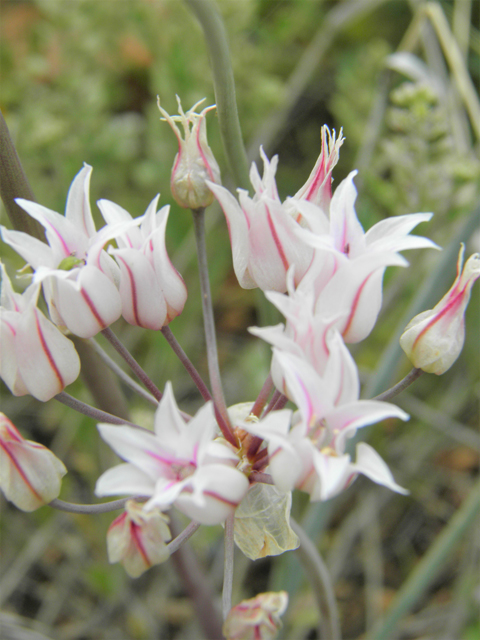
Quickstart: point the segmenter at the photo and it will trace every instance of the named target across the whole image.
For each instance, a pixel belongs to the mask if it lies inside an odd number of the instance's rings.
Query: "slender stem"
[[[225,620],[232,607],[233,568],[234,566],[234,521],[235,517],[233,512],[227,519],[225,523],[224,542],[224,576],[222,598],[222,603],[223,619]]]
[[[101,332],[123,358],[127,363],[135,374],[158,401],[161,400],[163,394],[161,392],[129,352],[119,340],[110,328],[106,328]]]
[[[215,327],[208,271],[205,236],[205,208],[192,210],[194,223],[202,300],[202,305],[206,343],[207,356],[211,388],[216,408],[216,415],[219,426],[226,440],[236,447],[237,443],[231,427],[221,381],[219,366]]]
[[[277,411],[283,409],[288,402],[288,398],[284,395],[280,393],[280,396],[272,407],[272,409],[270,410]]]
[[[265,417],[269,412],[273,410],[273,408],[278,401],[282,396],[281,392],[279,392],[276,388],[270,400],[270,401],[265,410],[262,417]]]
[[[105,513],[121,509],[123,509],[127,501],[133,498],[124,498],[104,503],[96,504],[82,504],[72,503],[57,499],[53,500],[47,505],[58,510],[72,513],[96,515],[96,514]]]
[[[213,78],[218,117],[223,144],[229,167],[237,186],[248,190],[250,186],[249,179],[249,166],[242,137],[236,102],[234,79],[226,33],[223,22],[212,0],[184,0],[199,21],[205,36],[205,43],[208,49]]]
[[[94,401],[93,404],[100,409],[108,413],[113,414],[126,420],[129,420],[129,409],[118,380],[114,373],[104,365],[88,340],[72,335],[70,337],[74,344],[81,361],[81,377],[92,397]]]
[[[15,202],[15,198],[22,198],[32,201],[36,201],[35,197],[26,176],[12,140],[6,123],[0,111],[0,193],[5,209],[14,229],[25,232],[32,236],[45,242],[45,231],[42,225],[30,216]]]
[[[195,522],[191,521],[188,526],[169,543],[168,542],[167,547],[170,553],[171,554],[175,553],[180,547],[183,543],[187,541],[200,527],[200,523]]]
[[[452,559],[452,553],[455,545],[470,526],[474,524],[476,518],[480,513],[480,480],[477,480],[471,489],[469,494],[455,514],[437,537],[395,596],[384,618],[378,621],[372,632],[367,635],[367,640],[388,640],[392,638],[397,624],[419,600],[439,572],[441,572]]]
[[[199,622],[203,629],[204,636],[213,640],[221,639],[223,637],[221,619],[215,605],[213,592],[207,576],[202,569],[191,547],[188,542],[181,545],[171,556],[172,561],[187,593],[190,597],[193,603]],[[178,524],[175,519],[174,514],[171,515],[170,529],[175,537],[182,534],[178,530]]]
[[[176,339],[169,327],[165,326],[161,330],[162,333],[174,352],[178,357],[200,392],[205,401],[208,401],[212,399],[210,392],[196,369]]]
[[[327,568],[317,549],[304,530],[295,520],[291,519],[291,527],[300,539],[300,546],[296,551],[303,566],[305,572],[310,579],[320,612],[320,638],[323,640],[341,640],[339,617],[333,587]]]
[[[97,421],[121,425],[128,425],[137,428],[142,428],[135,424],[122,418],[103,411],[85,403],[77,399],[65,392],[61,392],[53,397],[58,401],[80,413],[92,418]]]
[[[372,399],[382,401],[387,401],[399,394],[409,386],[423,374],[423,369],[413,368],[402,380],[392,387],[384,392],[378,395]]]
[[[273,383],[271,373],[269,373],[252,408],[251,413],[256,416],[259,417],[262,410],[267,401],[268,397],[273,389]]]
[[[158,406],[158,402],[156,398],[148,392],[131,378],[107,353],[96,341],[93,337],[88,342],[90,343],[97,354],[102,360],[124,383],[138,394],[155,406]]]

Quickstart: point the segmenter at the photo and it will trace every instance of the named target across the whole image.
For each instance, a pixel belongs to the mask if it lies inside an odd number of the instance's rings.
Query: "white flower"
[[[3,264],[0,263],[0,267],[2,275],[0,315],[0,376],[13,394],[17,396],[29,394],[44,402],[55,396],[78,377],[80,370],[80,360],[73,344],[36,306],[40,287],[39,283],[30,285],[22,294],[15,293]]]
[[[111,237],[116,239],[118,249],[110,249],[110,253],[115,257],[120,269],[120,279],[119,290],[122,302],[122,314],[126,321],[134,325],[150,329],[159,330],[182,312],[187,296],[186,288],[183,280],[170,261],[165,247],[165,233],[170,207],[166,206],[156,212],[159,196],[156,196],[147,209],[144,215],[134,219],[125,209],[114,203],[103,199],[97,203],[109,228]]]
[[[457,359],[463,347],[465,336],[465,311],[469,301],[472,287],[474,283],[480,276],[480,254],[473,254],[467,261],[462,271],[464,251],[465,247],[462,243],[458,258],[457,267],[457,276],[451,288],[432,310],[425,311],[416,316],[410,321],[400,339],[400,345],[416,368],[439,375],[448,370]]]
[[[58,497],[61,487],[61,480],[67,471],[63,464],[49,449],[38,443],[24,439],[13,424],[4,414],[0,412],[0,485],[7,499],[14,503],[19,509],[31,512]]]
[[[188,423],[182,418],[174,399],[171,384],[167,383],[164,395],[155,414],[155,433],[126,426],[98,425],[101,436],[126,463],[120,465],[104,473],[97,482],[96,495],[101,496],[125,494],[146,496],[150,498],[143,508],[147,510],[157,507],[164,511],[173,505],[192,519],[203,524],[218,524],[224,521],[236,508],[248,490],[249,482],[245,475],[236,468],[239,460],[229,447],[214,440],[217,431],[211,402],[204,405]]]
[[[2,227],[3,240],[25,259],[35,271],[34,281],[42,283],[51,318],[61,328],[65,328],[82,338],[92,337],[118,319],[121,313],[121,300],[116,284],[119,278],[118,267],[103,249],[106,239],[101,231],[96,233],[89,202],[89,187],[92,168],[86,164],[73,181],[67,197],[65,216],[34,202],[21,199],[15,201],[45,228],[47,244],[23,232],[8,230]]]

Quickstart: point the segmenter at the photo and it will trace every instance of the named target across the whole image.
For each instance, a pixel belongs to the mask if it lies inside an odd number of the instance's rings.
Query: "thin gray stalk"
[[[124,359],[135,374],[158,401],[161,400],[163,394],[161,392],[142,368],[125,347],[115,335],[109,327],[101,331],[104,336]]]
[[[395,385],[389,389],[378,395],[372,399],[382,401],[387,401],[391,399],[400,393],[407,388],[416,380],[423,374],[423,369],[413,368],[404,378]]]
[[[231,514],[227,519],[225,523],[224,538],[224,574],[222,598],[222,603],[223,619],[225,620],[232,607],[233,567],[234,569],[234,514]]]
[[[113,424],[122,425],[129,425],[138,428],[142,428],[135,424],[122,418],[103,411],[85,403],[77,399],[65,392],[61,392],[53,397],[56,400],[80,413],[81,413],[97,421]]]
[[[131,378],[106,352],[96,341],[93,337],[88,341],[97,354],[108,367],[121,379],[123,383],[149,402],[158,407],[158,402],[156,398],[148,392]]]
[[[96,515],[101,513],[105,513],[117,510],[123,509],[127,501],[133,498],[124,498],[104,503],[94,504],[84,504],[72,503],[57,499],[53,500],[47,505],[58,510],[77,514]]]
[[[210,392],[200,375],[176,339],[169,327],[167,325],[161,329],[161,331],[168,343],[183,365],[197,387],[205,401],[208,401],[212,399]]]
[[[300,539],[300,546],[296,551],[304,570],[312,585],[312,590],[316,598],[320,613],[319,633],[322,640],[341,640],[339,617],[333,587],[328,570],[324,562],[317,549],[304,530],[295,520],[291,519],[291,527]]]
[[[197,616],[205,637],[217,640],[223,638],[221,617],[214,604],[214,595],[207,576],[199,564],[196,556],[188,542],[183,544],[171,555],[171,559],[184,586],[185,590],[192,600]],[[181,534],[178,524],[172,513],[170,528],[175,537]]]
[[[219,365],[215,326],[207,262],[205,235],[205,208],[192,210],[194,223],[197,251],[203,315],[210,383],[215,404],[218,424],[225,438],[233,445],[237,445],[230,423],[221,380]]]

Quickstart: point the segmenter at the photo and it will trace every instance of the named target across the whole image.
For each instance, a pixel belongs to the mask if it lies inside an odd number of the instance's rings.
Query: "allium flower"
[[[251,199],[245,190],[238,189],[238,201],[224,187],[210,185],[226,216],[232,248],[234,271],[242,288],[260,287],[264,291],[272,290],[282,292],[286,291],[286,274],[291,266],[295,265],[294,278],[297,285],[312,261],[313,251],[295,234],[303,217],[297,203],[311,203],[327,210],[331,199],[331,173],[338,160],[340,147],[343,142],[342,132],[337,139],[325,125],[322,129],[322,146],[320,155],[305,185],[291,198],[282,203],[276,186],[275,175],[278,163],[278,155],[269,160],[261,147],[260,152],[264,167],[263,178],[259,173],[255,163],[251,166],[250,179],[255,194]]]
[[[134,325],[150,329],[158,330],[182,312],[187,296],[186,288],[183,280],[170,261],[165,247],[165,233],[170,207],[166,206],[156,212],[159,195],[151,203],[143,216],[133,219],[129,213],[117,204],[106,200],[101,200],[97,203],[108,226],[112,228],[112,235],[117,241],[118,249],[110,249],[110,253],[115,256],[121,272],[119,289],[122,302],[122,314],[126,321]]]
[[[223,632],[227,640],[273,640],[281,626],[280,616],[285,612],[288,604],[288,594],[284,591],[279,592],[268,592],[259,594],[254,598],[243,601],[231,609],[226,618],[223,628]]]
[[[107,471],[98,480],[96,490],[98,497],[123,494],[151,497],[144,507],[147,511],[156,507],[165,510],[174,505],[189,517],[203,524],[218,524],[224,521],[240,502],[248,490],[249,483],[245,475],[235,468],[239,460],[229,447],[214,440],[216,433],[216,424],[211,402],[204,405],[187,424],[183,419],[174,400],[171,384],[167,383],[164,395],[155,414],[155,433],[126,426],[98,425],[101,436],[126,463],[122,464]]]
[[[168,525],[169,519],[157,509],[146,511],[143,506],[132,500],[128,500],[125,506],[125,511],[112,522],[107,533],[107,550],[110,563],[121,562],[131,577],[138,577],[152,566],[166,561],[170,556],[166,543],[172,538]]]
[[[452,286],[448,292],[432,310],[425,311],[416,316],[410,321],[400,339],[400,345],[416,368],[420,368],[429,373],[442,374],[450,368],[458,357],[463,347],[465,336],[465,311],[469,301],[472,287],[474,283],[480,276],[480,253],[473,254],[467,261],[462,269],[465,248],[462,243],[457,262],[457,276]]]
[[[321,152],[313,169],[307,181],[295,195],[287,200],[285,204],[287,208],[291,208],[292,215],[299,215],[295,208],[296,201],[307,201],[316,205],[326,212],[328,211],[332,195],[332,172],[338,161],[340,148],[345,140],[341,129],[337,139],[335,130],[331,133],[328,127],[325,124],[321,129]],[[298,219],[302,219],[300,214]]]
[[[80,370],[80,360],[72,342],[62,334],[59,330],[36,306],[40,288],[40,284],[32,284],[21,295],[14,292],[9,278],[4,266],[0,263],[2,277],[0,315],[0,376],[13,394],[17,396],[29,394],[44,402],[55,396],[78,377]]]
[[[413,228],[420,223],[431,219],[432,213],[420,213],[391,217],[381,221],[365,232],[357,217],[354,206],[357,192],[353,182],[355,170],[335,190],[330,204],[329,217],[324,214],[322,210],[308,202],[300,202],[296,205],[310,229],[299,228],[298,233],[305,242],[316,249],[315,259],[299,286],[314,290],[316,297],[316,310],[346,308],[350,311],[337,326],[346,342],[357,342],[365,338],[372,330],[381,307],[383,274],[387,266],[407,266],[408,262],[400,255],[400,251],[416,248],[439,248],[430,239],[409,235]]]
[[[177,95],[179,116],[171,116],[161,107],[158,99],[158,108],[176,135],[179,145],[179,150],[175,158],[171,176],[171,189],[173,197],[179,205],[185,208],[197,209],[209,206],[215,198],[207,185],[207,180],[217,184],[221,184],[220,170],[207,141],[206,126],[206,114],[216,108],[216,104],[206,108],[198,115],[195,110],[205,99],[198,102],[185,114],[182,108],[180,100]],[[175,123],[180,121],[184,130],[184,139]]]
[[[259,175],[255,163],[251,164],[250,179],[255,190],[254,198],[250,198],[247,191],[238,188],[239,199],[234,198],[230,192],[223,187],[209,183],[226,216],[232,248],[234,270],[240,285],[245,289],[258,287],[265,291],[272,290],[283,292],[286,290],[286,274],[291,265],[295,264],[295,281],[299,281],[311,262],[313,251],[295,232],[299,226],[292,215],[288,212],[279,199],[275,181],[275,173],[278,162],[277,155],[270,162],[261,148],[261,153],[264,164],[263,179]]]
[[[347,440],[353,436],[359,428],[372,424],[389,417],[397,417],[407,421],[408,415],[396,406],[388,403],[371,400],[359,400],[359,381],[356,365],[338,333],[334,332],[328,339],[329,358],[322,377],[303,358],[276,350],[276,356],[285,378],[287,395],[300,409],[291,426],[287,420],[272,417],[267,423],[266,419],[256,424],[243,423],[242,428],[268,441],[269,469],[276,486],[280,489],[288,491],[296,487],[309,493],[312,501],[329,499],[342,491],[361,473],[378,483],[398,492],[405,493],[395,482],[386,464],[370,446],[364,443],[357,445],[357,455],[355,464],[345,452]]]
[[[68,472],[62,462],[48,449],[42,445],[32,441],[24,440],[14,425],[4,414],[0,412],[0,486],[8,500],[12,502],[20,509],[24,511],[32,511],[40,507],[58,497],[61,487],[61,478]]]
[[[348,309],[341,310],[338,305],[341,300],[341,296],[337,297],[336,305],[327,309],[321,309],[315,314],[315,298],[313,287],[300,286],[294,289],[293,266],[287,275],[288,296],[275,292],[266,292],[267,299],[275,305],[285,317],[287,321],[286,326],[282,324],[269,327],[250,327],[249,331],[272,345],[282,352],[288,352],[303,358],[311,364],[319,374],[323,374],[329,355],[327,336],[331,329],[341,322],[349,313]],[[285,384],[282,371],[278,365],[274,354],[272,361],[271,371],[274,384],[280,391],[285,392]]]
[[[92,337],[118,319],[121,313],[121,299],[115,283],[118,278],[118,267],[102,248],[106,241],[101,232],[96,233],[89,202],[89,185],[92,168],[86,164],[75,178],[68,193],[65,217],[36,203],[21,199],[15,201],[45,228],[48,245],[25,233],[2,228],[3,239],[8,244],[28,262],[35,271],[34,282],[42,282],[51,318],[60,328],[65,328],[82,338]]]

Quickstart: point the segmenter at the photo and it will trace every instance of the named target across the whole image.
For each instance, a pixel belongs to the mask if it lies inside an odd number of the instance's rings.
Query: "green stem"
[[[378,395],[373,398],[375,400],[384,401],[388,401],[400,393],[409,386],[422,375],[423,369],[413,368],[404,378],[392,387],[384,392]]]
[[[225,26],[213,0],[184,0],[198,20],[204,33],[206,45],[208,49],[213,78],[216,103],[221,135],[229,168],[237,187],[249,189],[249,166],[243,142],[236,101],[235,86]]]
[[[0,193],[5,209],[14,229],[25,232],[45,242],[45,233],[43,227],[16,204],[15,198],[23,198],[32,201],[36,201],[35,197],[27,179],[3,116],[0,111]]]
[[[304,530],[295,520],[291,519],[291,524],[292,528],[297,535],[300,541],[300,545],[296,552],[305,571],[310,580],[312,586],[312,590],[316,598],[320,613],[320,633],[319,637],[325,640],[341,640],[339,617],[332,583],[326,566],[316,547],[310,539]]]
[[[473,523],[476,516],[480,514],[480,478],[473,487],[464,502],[434,542],[410,575],[397,594],[385,616],[374,628],[371,633],[367,635],[366,640],[392,640],[395,636],[394,632],[397,624],[419,600],[438,573],[444,569],[445,564],[452,555],[453,548],[460,538]]]

